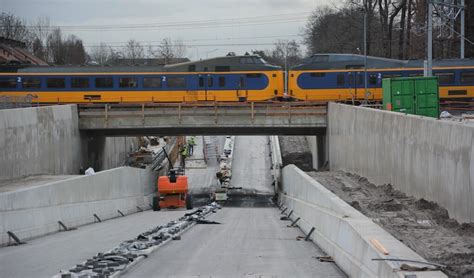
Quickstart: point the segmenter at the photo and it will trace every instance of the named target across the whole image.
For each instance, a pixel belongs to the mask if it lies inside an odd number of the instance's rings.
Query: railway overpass
[[[12,241],[10,231],[28,244],[0,248],[0,267],[4,275],[10,277],[51,276],[62,270],[73,269],[129,239],[143,239],[143,233],[183,216],[185,212],[173,210],[153,212],[148,208],[156,186],[156,175],[145,169],[123,167],[99,172],[91,176],[64,176],[50,177],[41,184],[33,180],[43,173],[71,175],[78,164],[83,135],[79,130],[105,136],[124,134],[122,124],[136,129],[128,134],[143,134],[147,129],[159,132],[159,124],[171,119],[176,126],[168,124],[169,131],[188,133],[187,127],[201,128],[198,124],[204,122],[207,128],[219,128],[221,134],[236,134],[231,125],[225,126],[223,118],[237,115],[234,126],[257,125],[283,129],[289,124],[306,128],[326,128],[325,109],[286,104],[267,111],[255,104],[240,104],[240,109],[214,105],[214,111],[208,105],[202,108],[169,105],[154,107],[89,106],[85,107],[63,106],[15,109],[0,112],[4,155],[0,169],[2,178],[30,175],[30,185],[21,179],[16,185],[5,181],[0,190],[0,217],[2,246]],[[270,140],[265,136],[241,136],[236,139],[233,160],[233,184],[258,193],[278,192],[277,207],[228,207],[209,215],[209,219],[222,224],[196,226],[152,254],[148,254],[124,275],[149,277],[155,275],[254,276],[279,275],[290,276],[335,277],[415,277],[447,277],[431,267],[428,271],[404,270],[401,262],[389,261],[394,258],[411,261],[409,266],[425,267],[428,262],[402,242],[308,175],[290,164],[281,171],[276,159],[278,140]],[[357,173],[379,184],[390,184],[409,195],[440,203],[459,222],[472,222],[472,166],[474,162],[472,155],[473,128],[469,125],[358,107],[330,104],[327,118],[330,123],[327,134],[330,138],[330,169]],[[191,183],[205,188],[212,184],[214,168],[197,164],[188,172]],[[97,119],[90,123],[103,123],[95,129],[84,126],[88,117]],[[265,131],[254,128],[255,134],[275,134],[275,130]],[[114,148],[129,149],[127,145],[113,142]],[[403,165],[416,165],[418,174],[413,176],[412,168]],[[116,262],[107,262],[107,267],[116,267]],[[319,262],[318,257],[335,263]],[[387,217],[393,217],[393,212],[387,211]],[[351,193],[357,184],[350,185]],[[97,270],[105,265],[97,263]],[[273,182],[278,175],[280,183]]]
[[[239,135],[321,135],[325,134],[327,124],[326,105],[318,103],[293,103],[289,102],[259,103],[192,103],[164,104],[106,105],[79,105],[79,128],[89,134],[110,136],[163,135],[187,134],[214,135],[230,134]]]

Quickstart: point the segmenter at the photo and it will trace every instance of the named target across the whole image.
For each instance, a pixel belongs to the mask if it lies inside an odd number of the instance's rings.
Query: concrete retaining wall
[[[102,220],[119,216],[117,209],[126,214],[136,212],[138,205],[146,209],[151,202],[151,195],[155,190],[156,174],[148,170],[128,167],[122,167],[114,169],[103,171],[91,176],[83,176],[77,177],[23,190],[19,190],[0,194],[0,244],[8,243],[7,231],[12,231],[22,239],[26,239],[59,231],[58,219],[69,227],[73,227],[95,222],[94,214],[98,215]]]
[[[280,186],[281,180],[281,169],[283,164],[282,159],[280,145],[278,136],[269,136],[270,146],[271,157],[272,167],[272,173],[274,184],[276,191],[278,191]]]
[[[390,184],[408,195],[436,202],[448,210],[450,217],[454,218],[461,222],[474,222],[474,126],[455,122],[441,121],[436,119],[398,113],[331,103],[329,107],[329,158],[331,170],[340,170],[356,173],[367,178],[375,184]]]
[[[45,174],[50,175],[79,174],[81,168],[84,170],[92,166],[96,171],[114,168],[125,165],[128,153],[131,149],[136,149],[139,141],[134,137],[106,137],[92,138],[79,132],[77,105],[57,105],[59,106],[38,107],[0,110],[0,182],[35,175]]]
[[[77,107],[73,105],[0,110],[0,180],[6,180],[38,174],[78,174],[82,160],[83,147],[79,133]]]
[[[282,184],[283,190],[280,194],[280,200],[287,209],[287,213],[293,210],[291,219],[302,218],[296,223],[307,235],[313,226],[315,229],[310,238],[322,248],[326,253],[334,258],[338,266],[350,277],[403,277],[411,272],[398,271],[401,263],[386,261],[373,261],[372,258],[400,258],[412,260],[425,261],[424,259],[385,231],[366,217],[339,198],[294,165],[287,165],[283,170],[282,176],[283,180]],[[417,277],[446,277],[442,272],[436,271],[416,272]],[[389,255],[385,256],[371,243],[371,239],[377,240],[389,251]]]

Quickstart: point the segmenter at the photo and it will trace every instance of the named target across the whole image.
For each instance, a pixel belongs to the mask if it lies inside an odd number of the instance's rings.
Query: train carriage
[[[374,57],[367,57],[367,68],[365,73],[364,56],[348,54],[318,54],[310,57],[301,64],[290,69],[288,78],[289,90],[289,96],[299,100],[320,101],[361,101],[365,99],[379,102],[382,98],[382,78],[404,77],[423,76],[423,61],[417,60],[410,60],[406,61]],[[474,96],[474,60],[464,59],[434,61],[433,74],[439,78],[440,100],[472,100]],[[367,94],[365,90],[365,74],[367,78]]]
[[[247,55],[215,58],[201,61],[170,65],[159,67],[33,67],[20,70],[16,73],[0,73],[0,95],[16,97],[32,96],[35,102],[42,103],[86,103],[90,102],[99,103],[176,102],[211,101],[264,101],[278,98],[283,96],[283,73],[279,67],[268,64],[258,56]]]

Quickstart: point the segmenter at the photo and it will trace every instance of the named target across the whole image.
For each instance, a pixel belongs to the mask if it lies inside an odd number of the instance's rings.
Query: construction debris
[[[198,209],[194,212],[186,215],[175,221],[172,221],[165,225],[161,225],[140,234],[134,239],[125,241],[121,243],[116,247],[106,252],[98,254],[80,264],[78,264],[67,271],[61,270],[55,277],[87,278],[92,277],[116,277],[145,258],[161,246],[171,240],[177,240],[181,239],[181,234],[192,226],[198,223],[215,224],[219,224],[204,220],[207,215],[221,208],[217,203],[212,203]]]

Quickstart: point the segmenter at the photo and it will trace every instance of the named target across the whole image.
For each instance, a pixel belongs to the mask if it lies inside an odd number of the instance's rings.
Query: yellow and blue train
[[[0,73],[0,94],[11,96],[32,96],[35,102],[42,103],[122,103],[167,102],[224,101],[264,101],[276,98],[283,95],[283,73],[281,67],[270,65],[258,56],[248,56],[230,56],[158,67],[137,66],[133,67],[32,67],[21,69],[14,73]]]
[[[284,70],[280,67],[269,64],[258,56],[252,55],[222,57],[159,67],[139,66],[129,67],[29,67],[10,73],[0,73],[0,96],[22,97],[31,96],[37,103],[120,103],[217,101],[221,102],[286,100],[307,101],[360,101],[365,100],[378,101],[382,100],[382,78],[423,76],[423,62],[418,60],[406,61],[374,57],[368,57],[365,64],[364,56],[348,54],[317,54],[308,58],[301,64],[290,69],[286,80]],[[474,60],[464,59],[434,61],[433,73],[439,78],[440,98],[443,100],[465,100],[472,101],[474,97]],[[285,80],[289,89],[285,91]],[[367,81],[367,92],[364,88]]]
[[[295,99],[311,101],[361,101],[365,99],[376,101],[382,100],[382,78],[388,78],[424,76],[423,60],[399,60],[374,57],[368,57],[366,63],[363,55],[341,54],[317,54],[308,58],[301,65],[293,66],[289,72],[288,85],[289,95]],[[439,84],[440,100],[472,100],[474,96],[474,60],[466,59],[454,59],[450,60],[435,60],[433,66],[433,75],[438,76]]]

